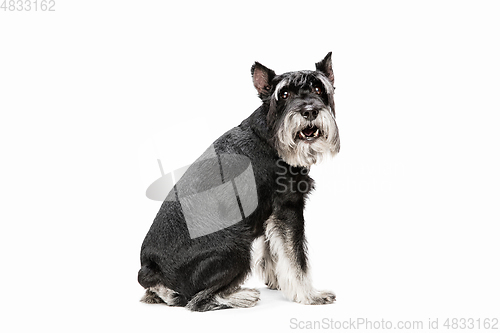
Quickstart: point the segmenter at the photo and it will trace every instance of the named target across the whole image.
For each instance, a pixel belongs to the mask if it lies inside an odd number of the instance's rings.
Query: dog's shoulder
[[[217,153],[234,154],[240,154],[248,157],[251,159],[257,156],[260,158],[266,158],[274,160],[278,158],[277,153],[270,143],[265,118],[266,116],[264,108],[259,108],[237,126],[231,129],[226,132],[214,142],[214,146]]]

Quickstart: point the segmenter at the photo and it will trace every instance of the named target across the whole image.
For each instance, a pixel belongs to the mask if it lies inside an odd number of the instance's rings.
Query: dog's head
[[[272,141],[280,157],[290,165],[308,167],[319,161],[326,155],[335,155],[340,150],[340,144],[337,125],[335,119],[334,90],[334,78],[331,61],[331,51],[324,59],[316,64],[316,71],[302,71],[290,72],[280,75],[257,62],[253,65],[251,70],[254,84],[264,104],[268,109],[267,123]]]

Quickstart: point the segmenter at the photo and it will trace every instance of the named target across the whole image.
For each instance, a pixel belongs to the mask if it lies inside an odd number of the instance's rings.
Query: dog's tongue
[[[307,128],[302,130],[302,133],[306,136],[312,136],[314,133],[316,129],[315,127],[309,127]]]

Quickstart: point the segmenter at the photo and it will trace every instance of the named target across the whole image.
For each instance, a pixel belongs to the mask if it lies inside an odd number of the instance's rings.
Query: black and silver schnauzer
[[[304,304],[327,304],[335,302],[335,294],[327,291],[318,291],[313,288],[309,277],[303,212],[307,195],[313,188],[313,181],[308,174],[310,167],[326,156],[337,154],[341,146],[335,118],[334,95],[334,79],[330,52],[323,60],[317,63],[315,71],[303,70],[279,75],[257,62],[251,68],[253,83],[263,104],[238,126],[230,130],[217,139],[201,157],[188,168],[164,201],[142,245],[141,252],[141,268],[138,275],[139,283],[147,290],[141,301],[148,303],[165,303],[171,306],[184,306],[193,311],[205,311],[229,308],[244,308],[254,306],[259,299],[259,290],[240,287],[252,269],[252,258],[257,270],[269,288],[282,290],[287,299]]]

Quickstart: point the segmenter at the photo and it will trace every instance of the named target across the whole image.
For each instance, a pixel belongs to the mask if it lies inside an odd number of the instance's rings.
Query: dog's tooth
[[[299,138],[304,139],[305,139],[305,136],[301,130],[299,133]]]
[[[318,137],[319,135],[319,128],[315,131],[314,136],[314,137]]]

